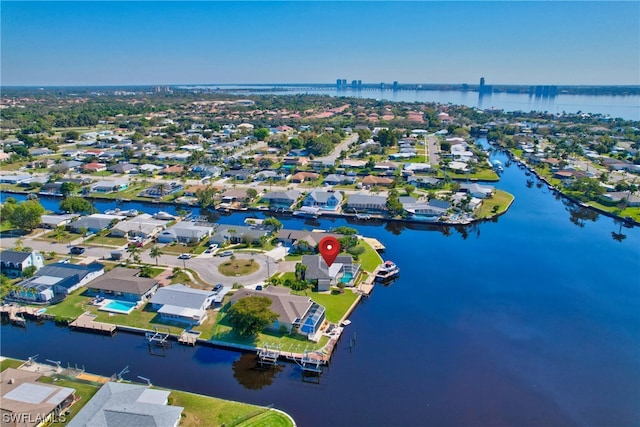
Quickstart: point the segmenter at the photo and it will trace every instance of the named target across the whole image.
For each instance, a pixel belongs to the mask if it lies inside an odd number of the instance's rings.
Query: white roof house
[[[194,324],[201,324],[207,317],[206,309],[211,305],[216,294],[214,292],[195,289],[190,288],[182,284],[175,284],[158,289],[151,301],[152,307],[164,318]]]

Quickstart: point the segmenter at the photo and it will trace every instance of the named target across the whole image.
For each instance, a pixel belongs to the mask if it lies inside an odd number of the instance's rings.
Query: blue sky
[[[640,2],[554,2],[486,1],[358,2],[85,2],[7,2],[0,2],[1,22],[1,85],[111,85],[144,84],[332,82],[339,78],[369,82],[434,83],[477,83],[481,75],[490,84],[640,84]]]

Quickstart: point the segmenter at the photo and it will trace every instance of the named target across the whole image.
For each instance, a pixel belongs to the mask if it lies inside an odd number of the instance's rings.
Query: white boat
[[[152,215],[154,219],[165,220],[172,220],[176,218],[172,215],[168,213],[163,211],[160,211]]]
[[[388,280],[393,278],[399,275],[400,271],[396,264],[391,261],[386,261],[379,269],[375,276],[376,280],[381,281]]]

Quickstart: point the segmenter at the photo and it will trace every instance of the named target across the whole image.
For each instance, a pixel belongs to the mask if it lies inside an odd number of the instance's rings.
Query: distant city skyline
[[[5,86],[158,85],[291,83],[335,83],[338,77],[350,81],[477,85],[481,76],[491,85],[640,85],[640,2],[482,2],[270,2],[57,2],[1,1],[1,49],[0,83]]]

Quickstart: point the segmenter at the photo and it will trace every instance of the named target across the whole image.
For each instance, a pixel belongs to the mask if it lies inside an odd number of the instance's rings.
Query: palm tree
[[[151,248],[150,252],[150,256],[156,260],[156,265],[158,265],[158,259],[162,254],[161,249],[157,246],[155,246]]]

